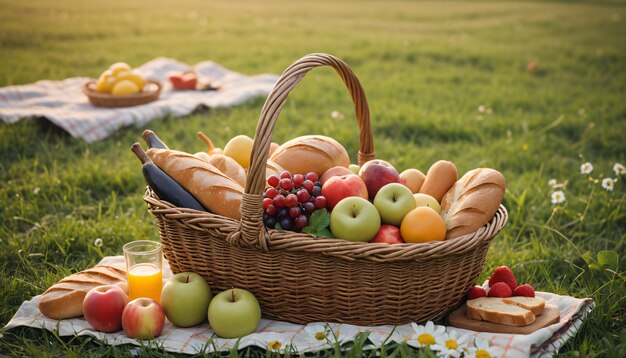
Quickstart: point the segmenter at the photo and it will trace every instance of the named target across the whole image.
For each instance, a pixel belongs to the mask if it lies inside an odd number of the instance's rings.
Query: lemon
[[[111,70],[114,76],[118,76],[122,71],[131,71],[131,66],[124,62],[119,62],[112,64],[109,68],[109,70]]]
[[[226,145],[223,150],[224,154],[234,159],[246,170],[249,166],[250,162],[250,156],[252,149],[253,143],[253,139],[245,135],[239,135],[232,138]]]
[[[137,73],[129,71],[123,71],[119,73],[117,77],[117,81],[126,80],[132,81],[132,82],[136,84],[140,92],[142,90],[144,85],[145,85],[145,79]]]
[[[96,89],[98,92],[105,93],[110,93],[113,87],[116,82],[115,76],[114,76],[112,71],[108,70],[102,73],[96,83]]]
[[[117,82],[116,82],[112,89],[111,93],[115,95],[123,95],[134,94],[139,92],[139,88],[133,81],[127,80],[122,80]]]

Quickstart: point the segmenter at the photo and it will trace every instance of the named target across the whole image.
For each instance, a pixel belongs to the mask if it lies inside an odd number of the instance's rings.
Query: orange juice
[[[162,273],[160,268],[154,264],[146,263],[133,265],[128,272],[129,301],[137,298],[144,297],[151,298],[160,303],[162,284]]]

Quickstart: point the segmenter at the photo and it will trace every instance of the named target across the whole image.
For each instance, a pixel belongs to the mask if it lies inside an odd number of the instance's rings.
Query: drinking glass
[[[161,244],[157,242],[146,240],[138,240],[125,244],[123,247],[127,271],[129,295],[129,300],[133,300],[137,298],[144,297],[151,298],[160,303],[162,284],[162,253]]]

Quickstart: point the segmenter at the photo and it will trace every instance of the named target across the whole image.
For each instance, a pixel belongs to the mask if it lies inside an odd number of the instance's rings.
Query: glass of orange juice
[[[151,298],[160,303],[162,284],[162,255],[161,244],[157,242],[146,240],[139,240],[124,244],[123,249],[126,263],[129,294],[129,300],[133,300],[137,298],[144,297]]]

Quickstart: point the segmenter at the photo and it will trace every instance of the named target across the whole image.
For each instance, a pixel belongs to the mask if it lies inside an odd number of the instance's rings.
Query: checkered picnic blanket
[[[88,78],[79,77],[56,81],[43,80],[32,84],[11,86],[0,88],[0,118],[7,123],[13,123],[25,118],[46,118],[75,137],[90,142],[101,140],[107,137],[119,128],[130,125],[140,126],[154,119],[169,115],[177,117],[186,115],[201,107],[213,108],[239,105],[253,97],[268,95],[278,79],[278,75],[268,74],[249,76],[229,70],[212,61],[202,62],[193,66],[168,58],[157,58],[140,66],[136,70],[147,79],[158,81],[164,85],[159,100],[143,105],[114,109],[93,107],[82,92],[82,87]],[[169,83],[168,72],[194,69],[201,78],[221,83],[220,91],[174,91]]]
[[[264,349],[280,351],[291,349],[301,353],[332,349],[333,342],[351,343],[360,332],[369,332],[369,348],[379,347],[390,341],[400,342],[405,341],[411,345],[416,344],[415,333],[411,325],[366,327],[346,324],[330,324],[319,322],[302,325],[262,319],[255,333],[242,338],[238,345],[240,349],[251,346],[257,346]],[[455,333],[457,337],[466,335],[471,339],[485,340],[504,357],[523,357],[552,356],[570,338],[576,334],[584,319],[594,306],[592,299],[582,299],[543,292],[536,293],[546,299],[547,303],[558,308],[561,316],[559,322],[526,335],[477,332],[451,327],[444,327],[447,333]],[[79,335],[88,335],[102,340],[110,345],[125,344],[141,345],[138,341],[125,336],[123,331],[108,334],[95,331],[82,317],[60,321],[54,320],[42,315],[38,308],[41,294],[22,304],[14,316],[4,329],[9,329],[19,326],[25,326],[57,331],[60,336]],[[188,328],[176,327],[166,320],[165,327],[161,336],[153,343],[171,352],[194,354],[205,352],[230,350],[236,346],[237,339],[222,339],[215,336],[208,323]],[[104,257],[100,264],[113,265],[124,265],[124,256]],[[166,281],[173,274],[164,259],[163,277]],[[323,339],[318,335],[319,331],[334,332]],[[151,344],[143,341],[143,345]]]

